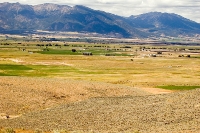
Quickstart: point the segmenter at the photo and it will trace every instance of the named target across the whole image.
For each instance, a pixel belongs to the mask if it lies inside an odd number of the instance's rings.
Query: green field
[[[137,87],[155,87],[159,86],[159,88],[168,89],[182,90],[186,89],[190,86],[200,86],[200,59],[199,61],[200,53],[200,46],[163,45],[161,46],[155,45],[140,45],[118,44],[96,44],[80,42],[76,43],[72,42],[64,43],[66,42],[56,42],[20,41],[2,40],[0,44],[0,76],[17,76],[40,77],[56,77],[68,79],[84,80],[88,80],[104,82],[116,84],[120,84]],[[88,52],[92,53],[92,56],[87,56],[83,55],[84,52]],[[164,51],[160,54],[157,54],[157,51]],[[76,49],[76,51],[72,53],[72,49]],[[157,57],[151,57],[154,53]],[[190,58],[186,57],[190,54]]]
[[[172,86],[168,85],[170,86],[157,86],[157,88],[159,88],[171,90],[190,90],[200,88],[200,86],[176,86],[170,85]]]

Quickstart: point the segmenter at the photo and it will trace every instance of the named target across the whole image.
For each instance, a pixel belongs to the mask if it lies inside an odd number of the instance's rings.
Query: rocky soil
[[[83,81],[59,79],[60,78],[47,78],[13,77],[0,77],[0,114],[14,115],[18,115],[32,111],[44,109],[66,103],[71,103],[73,102],[85,100],[89,98],[96,97],[116,97],[129,95],[132,96],[146,95],[151,94],[132,87],[127,87],[119,85],[115,85],[106,83]]]
[[[150,95],[137,89],[131,91],[133,88],[125,89],[130,91],[129,93],[123,95],[119,95],[114,89],[115,88],[119,91],[124,89],[117,89],[118,86],[112,86],[108,84],[103,84],[101,87],[105,89],[101,92],[106,95],[109,89],[113,89],[113,95],[110,94],[106,96],[98,94],[96,98],[85,98],[85,100],[68,103],[63,102],[59,103],[60,105],[56,107],[52,106],[50,108],[42,110],[37,110],[32,112],[26,113],[16,118],[0,119],[0,127],[11,127],[17,129],[21,128],[34,130],[39,129],[46,131],[52,131],[56,129],[64,129],[68,131],[94,132],[98,132],[102,133],[107,132],[129,132],[152,133],[160,132],[163,133],[200,133],[200,89],[193,90],[166,94],[154,95]],[[46,83],[50,79],[44,79],[39,79],[39,81]],[[61,80],[62,85],[67,82],[65,80]],[[53,84],[59,83],[52,80]],[[30,79],[30,81],[34,81],[37,79]],[[26,81],[27,84],[31,82]],[[81,80],[78,85],[80,86]],[[27,79],[21,78],[25,80]],[[132,92],[129,96],[130,92]]]

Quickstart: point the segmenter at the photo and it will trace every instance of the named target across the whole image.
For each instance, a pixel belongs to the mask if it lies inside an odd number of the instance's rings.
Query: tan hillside
[[[183,133],[196,133],[200,132],[199,126],[200,122],[200,98],[199,100],[200,89],[173,93],[169,94],[155,95],[131,96],[118,97],[102,98],[93,98],[85,101],[77,102],[69,104],[64,104],[57,107],[51,108],[45,110],[28,113],[17,118],[16,119],[0,120],[0,125],[6,127],[18,128],[33,129],[40,129],[46,131],[52,131],[55,129],[66,129],[67,131],[100,132],[134,132],[138,131],[142,133],[154,133],[156,132],[167,133],[171,132],[176,133],[180,132]]]
[[[129,95],[132,96],[138,96],[150,94],[144,91],[131,87],[127,87],[120,85],[115,85],[106,83],[96,82],[84,81],[68,80],[56,78],[38,78],[16,77],[0,77],[0,101],[1,105],[0,108],[0,113],[11,115],[19,115],[31,111],[37,110],[44,109],[55,106],[61,104],[84,100],[89,98],[96,97],[116,97]]]

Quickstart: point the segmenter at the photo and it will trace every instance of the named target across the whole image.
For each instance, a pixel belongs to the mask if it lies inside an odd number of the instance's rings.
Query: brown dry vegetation
[[[199,127],[200,121],[200,98],[199,100],[200,88],[195,90],[187,91],[168,94],[157,95],[135,96],[130,96],[105,98],[94,98],[80,102],[77,102],[69,104],[64,104],[57,107],[51,108],[44,110],[25,114],[18,118],[5,120],[0,120],[0,125],[6,127],[19,128],[19,127],[27,129],[38,129],[48,131],[52,131],[55,129],[65,129],[69,131],[96,132],[102,132],[100,133],[109,132],[134,132],[138,131],[142,133],[153,133],[157,132],[166,133],[199,133],[200,131]]]
[[[200,64],[200,60],[197,58],[179,58],[177,54],[176,57],[165,57],[147,58],[143,58],[135,57],[132,62],[130,57],[115,57],[95,56],[91,57],[77,56],[53,55],[49,55],[33,54],[33,55],[21,53],[23,55],[8,55],[4,54],[0,59],[0,63],[5,64],[21,64],[27,66],[32,67],[36,70],[26,72],[27,76],[29,73],[33,76],[41,75],[43,74],[49,77],[59,77],[69,79],[93,81],[105,82],[115,84],[121,84],[129,86],[139,87],[152,88],[162,85],[199,85],[200,81],[199,82],[200,77],[199,73],[200,67],[198,64]],[[47,71],[48,67],[46,66],[55,67],[59,70],[55,72]],[[41,66],[41,69],[36,68],[38,64]],[[66,72],[64,68],[67,68]]]
[[[13,49],[2,46],[0,50],[0,64],[14,65],[10,70],[5,68],[0,70],[0,74],[15,74],[19,76],[0,76],[0,128],[6,128],[23,129],[16,132],[31,132],[36,129],[45,131],[62,130],[74,132],[135,132],[148,133],[161,132],[166,133],[171,132],[175,133],[180,132],[187,133],[192,132],[200,132],[199,126],[200,122],[200,106],[199,89],[181,92],[175,92],[168,90],[157,89],[156,86],[166,85],[195,86],[199,86],[200,82],[200,62],[199,58],[192,58],[178,57],[179,54],[188,54],[199,57],[199,53],[189,53],[188,51],[180,52],[168,51],[155,58],[145,56],[151,53],[155,53],[155,51],[140,51],[134,57],[130,56],[112,56],[108,57],[104,56],[86,56],[78,55],[74,56],[70,55],[44,54],[35,53],[31,54],[26,51],[18,51],[18,48],[13,47]],[[29,69],[20,70],[14,69],[15,65],[19,65]],[[130,51],[122,51],[118,53],[134,54],[135,48]],[[37,45],[30,42],[25,45]],[[112,45],[113,48],[118,45]],[[175,48],[182,46],[174,46]]]
[[[114,85],[106,83],[93,82],[87,81],[83,81],[67,80],[55,78],[38,78],[16,77],[0,77],[0,98],[1,104],[0,109],[0,113],[5,113],[11,115],[17,115],[28,112],[36,110],[44,109],[61,104],[79,101],[94,97],[116,97],[129,95],[134,96],[146,95],[147,93],[132,87],[126,87],[119,85]]]

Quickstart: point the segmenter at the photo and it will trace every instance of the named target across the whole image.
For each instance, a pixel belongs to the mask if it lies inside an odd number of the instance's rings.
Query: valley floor
[[[134,133],[200,133],[200,116],[200,65],[200,46],[157,45],[147,45],[107,44],[72,42],[68,43],[62,42],[41,42],[35,41],[31,42],[19,40],[2,40],[0,47],[0,133],[14,133],[13,129],[19,133],[28,132],[26,133],[55,132],[73,132],[115,133],[113,132]],[[92,56],[88,56],[82,55],[86,52],[92,53]],[[74,48],[77,52],[72,52]]]

